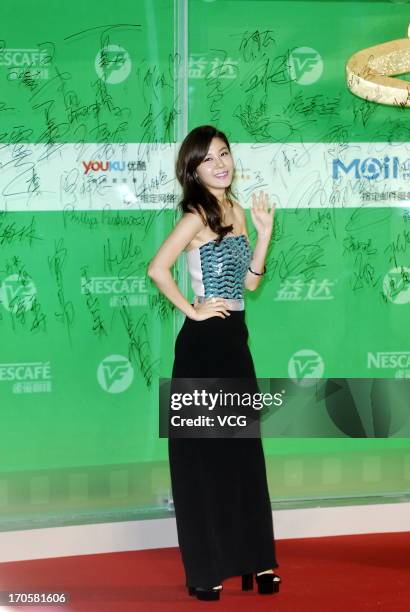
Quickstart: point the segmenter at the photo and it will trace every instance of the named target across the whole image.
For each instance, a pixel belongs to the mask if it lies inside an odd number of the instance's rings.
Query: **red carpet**
[[[277,541],[277,553],[280,566],[276,571],[283,578],[279,594],[261,596],[256,591],[241,593],[239,576],[223,581],[224,588],[219,602],[202,602],[188,596],[184,586],[184,576],[178,549],[174,548],[17,562],[0,564],[0,591],[67,591],[72,599],[67,605],[36,605],[30,610],[76,610],[116,612],[158,612],[213,609],[223,611],[248,612],[270,610],[281,612],[361,612],[371,610],[390,612],[410,610],[410,532],[401,533],[346,536]],[[10,610],[28,610],[28,606],[12,606]]]

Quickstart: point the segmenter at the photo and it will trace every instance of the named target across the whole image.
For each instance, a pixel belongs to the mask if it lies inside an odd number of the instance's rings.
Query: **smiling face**
[[[224,141],[218,137],[214,137],[211,142],[208,152],[203,161],[197,166],[196,171],[201,181],[207,189],[221,201],[222,201],[226,188],[232,183],[234,166],[232,157],[230,152]]]

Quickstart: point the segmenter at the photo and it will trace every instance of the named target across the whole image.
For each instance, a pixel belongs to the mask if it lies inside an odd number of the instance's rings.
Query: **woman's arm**
[[[249,266],[256,272],[263,272],[266,257],[271,237],[273,225],[273,218],[274,206],[270,212],[267,211],[267,203],[265,199],[261,197],[259,201],[253,200],[254,208],[251,209],[252,218],[258,232],[257,242],[253,251],[252,260]],[[247,290],[254,291],[258,286],[263,276],[259,276],[254,274],[248,270],[245,277],[244,285]],[[235,204],[242,220],[242,230],[245,235],[248,236],[245,211],[239,203]]]
[[[185,213],[183,216],[162,244],[156,254],[149,263],[147,273],[162,293],[179,309],[190,318],[194,318],[197,313],[194,308],[188,301],[180,291],[171,273],[171,269],[180,254],[200,230],[204,228],[203,222],[199,215],[194,213]]]
[[[258,234],[257,242],[253,251],[253,256],[250,265],[251,269],[259,273],[263,272],[267,252],[270,241],[271,234],[264,235]],[[246,274],[244,284],[246,289],[252,291],[257,288],[263,277],[254,274],[248,270]]]

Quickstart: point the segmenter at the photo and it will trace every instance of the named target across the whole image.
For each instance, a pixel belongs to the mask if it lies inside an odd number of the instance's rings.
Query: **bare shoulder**
[[[232,200],[234,207],[234,209],[245,216],[245,212],[244,209],[238,201],[234,200]]]
[[[234,200],[233,199],[234,211],[240,225],[241,229],[240,231],[246,234],[247,234],[246,221],[246,216],[244,208],[242,207],[240,203]]]
[[[159,269],[170,269],[173,265],[179,255],[186,247],[196,237],[203,227],[203,223],[199,214],[194,214],[185,212],[176,224],[170,233],[163,242],[154,257],[149,264],[150,270]]]
[[[209,229],[205,212],[199,204],[198,206],[199,210],[193,209],[189,212],[184,215],[190,219],[190,224],[194,231],[194,235],[192,235],[190,242],[186,246],[185,250],[188,251],[198,246],[204,242],[209,239],[210,230]]]
[[[188,223],[193,226],[197,227],[199,231],[205,227],[206,227],[206,216],[202,210],[197,210],[192,207],[189,211],[184,213],[182,219],[186,219],[186,223]]]

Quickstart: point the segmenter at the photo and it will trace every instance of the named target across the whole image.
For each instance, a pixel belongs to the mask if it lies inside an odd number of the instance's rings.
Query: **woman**
[[[182,217],[149,264],[148,274],[169,300],[187,316],[176,339],[172,379],[218,377],[256,379],[253,361],[247,342],[248,338],[243,299],[244,289],[255,291],[265,271],[264,263],[273,227],[274,207],[268,212],[267,197],[261,192],[258,201],[254,195],[251,216],[258,234],[256,246],[252,251],[248,240],[244,209],[232,198],[231,185],[235,172],[229,143],[224,133],[207,124],[193,129],[182,142],[176,165],[176,174],[183,190]],[[253,576],[255,572],[259,593],[273,593],[279,590],[280,577],[271,570],[277,566],[272,520],[261,436],[250,438],[168,438],[171,481],[179,542],[189,594],[201,599],[219,599],[223,578],[242,574],[242,590],[253,589]],[[179,290],[170,270],[184,248],[195,297],[191,305]]]

